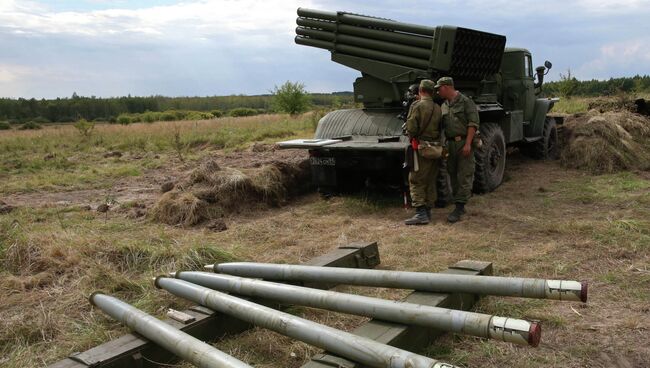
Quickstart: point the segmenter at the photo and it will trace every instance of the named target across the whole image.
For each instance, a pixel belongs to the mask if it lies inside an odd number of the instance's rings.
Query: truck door
[[[534,81],[531,55],[527,53],[524,53],[523,64],[524,62],[524,74],[522,80],[521,79],[523,96],[521,96],[524,101],[524,121],[531,121],[533,117],[535,100]]]
[[[533,111],[535,102],[533,73],[531,56],[528,50],[515,48],[507,48],[504,54],[502,64],[503,87],[502,96],[502,103],[507,111],[522,110],[523,121],[530,121],[533,116]]]

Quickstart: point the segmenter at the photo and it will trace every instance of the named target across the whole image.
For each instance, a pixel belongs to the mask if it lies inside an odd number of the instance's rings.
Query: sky
[[[554,65],[546,79],[556,80],[569,69],[579,79],[594,79],[650,74],[650,0],[582,0],[568,1],[546,0],[503,0],[353,1],[299,0],[133,0],[82,0],[36,1],[0,0],[0,97],[48,98],[69,97],[75,92],[79,95],[103,97],[131,95],[202,96],[241,94],[264,94],[288,80],[304,83],[309,92],[349,91],[359,72],[331,62],[329,51],[294,44],[296,9],[302,7],[333,11],[347,11],[425,25],[453,25],[506,35],[508,47],[527,47],[532,53],[535,66],[549,59]]]

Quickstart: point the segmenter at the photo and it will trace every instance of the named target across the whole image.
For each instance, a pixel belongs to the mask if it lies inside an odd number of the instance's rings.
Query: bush
[[[212,110],[211,113],[215,118],[218,118],[224,116],[224,112],[222,110],[214,109],[216,110]]]
[[[188,112],[185,118],[187,120],[206,120],[214,118],[214,114],[213,116],[212,114],[207,112],[191,111],[192,112]]]
[[[166,111],[162,113],[160,117],[160,120],[165,121],[175,121],[176,119],[176,115],[171,111]]]
[[[52,122],[48,119],[44,117],[40,116],[37,117],[31,120],[38,124],[44,124]]]
[[[311,102],[310,97],[307,93],[304,87],[304,84],[298,82],[294,83],[288,81],[279,87],[277,85],[272,92],[273,96],[272,103],[273,108],[277,111],[288,113],[294,115],[304,112],[309,108]]]
[[[81,119],[75,123],[74,126],[79,132],[82,136],[86,137],[90,136],[95,126],[95,122],[89,122],[85,119]]]
[[[0,130],[7,130],[11,129],[11,125],[6,121],[1,121],[0,124]]]
[[[237,117],[250,116],[258,115],[258,111],[256,109],[248,108],[234,108],[236,109],[231,109],[229,112],[229,116],[233,117]]]
[[[122,114],[118,116],[116,120],[118,124],[127,125],[132,123],[132,118],[125,114]]]
[[[153,123],[153,122],[161,120],[160,117],[161,117],[161,113],[157,112],[147,111],[146,112],[142,114],[142,121],[149,123]]]
[[[19,129],[22,130],[37,130],[42,128],[41,125],[33,121],[31,121],[22,125]]]
[[[109,120],[103,117],[98,117],[91,120],[94,122],[104,122]]]

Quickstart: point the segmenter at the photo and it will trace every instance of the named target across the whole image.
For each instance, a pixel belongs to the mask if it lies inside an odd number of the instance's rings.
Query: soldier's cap
[[[425,79],[421,81],[419,86],[420,88],[432,91],[434,90],[435,83],[431,80],[427,79]]]
[[[442,86],[443,85],[453,86],[454,84],[453,79],[450,77],[440,77],[436,83],[434,88],[436,88],[436,89]]]

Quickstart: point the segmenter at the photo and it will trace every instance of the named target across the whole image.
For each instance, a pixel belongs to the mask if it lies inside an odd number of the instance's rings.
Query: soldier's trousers
[[[467,203],[471,195],[473,184],[475,165],[474,151],[473,148],[468,158],[462,155],[462,149],[465,143],[465,140],[458,141],[448,140],[447,145],[449,153],[447,160],[447,168],[450,178],[454,200],[455,203]]]
[[[436,200],[436,181],[438,173],[438,159],[428,159],[424,158],[418,153],[419,170],[417,172],[412,169],[409,173],[409,188],[413,206],[416,207],[424,206],[433,207]]]

